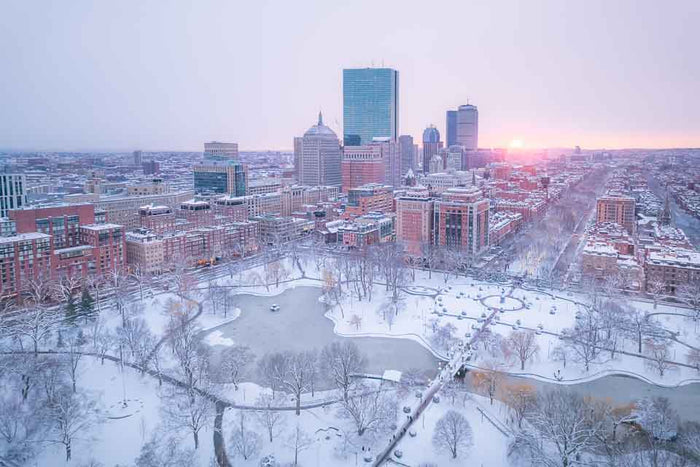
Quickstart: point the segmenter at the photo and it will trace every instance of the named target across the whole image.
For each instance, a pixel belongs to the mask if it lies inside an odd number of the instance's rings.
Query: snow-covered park
[[[620,393],[618,375],[632,376],[641,396],[664,395],[686,420],[700,421],[698,403],[688,410],[688,393],[700,379],[697,368],[698,328],[689,309],[648,302],[481,282],[462,275],[414,269],[389,270],[378,264],[368,273],[361,260],[339,255],[294,254],[251,267],[232,267],[175,273],[165,288],[155,282],[103,299],[96,317],[74,319],[59,332],[36,313],[34,324],[47,327],[43,334],[30,327],[3,342],[7,358],[17,359],[2,390],[6,409],[2,420],[38,412],[31,402],[49,400],[64,411],[61,430],[26,429],[23,436],[4,437],[5,448],[23,450],[28,465],[224,465],[223,455],[234,465],[370,465],[387,445],[391,457],[408,465],[507,465],[515,431],[511,393],[522,386],[535,393],[564,385],[620,406],[634,404],[638,393]],[[424,409],[417,410],[441,363],[451,358],[462,351],[468,375],[446,383]],[[447,421],[463,421],[470,427],[468,439],[453,454],[437,434]],[[344,375],[333,365],[349,358]],[[67,371],[50,370],[58,359]],[[400,431],[408,416],[412,424],[405,434]],[[50,409],[39,416],[56,419],[56,412]],[[465,352],[464,342],[474,339],[473,346]],[[386,376],[402,374],[398,383]],[[39,433],[51,442],[37,442]],[[25,383],[28,374],[39,382]]]

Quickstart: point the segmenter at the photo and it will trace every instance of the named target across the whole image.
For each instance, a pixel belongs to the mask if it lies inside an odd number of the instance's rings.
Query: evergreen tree
[[[84,316],[88,316],[92,314],[94,310],[94,300],[87,288],[83,288],[82,291],[80,306],[80,313]]]
[[[74,322],[77,315],[77,308],[73,294],[71,293],[68,297],[65,306],[65,312],[67,320],[72,323]]]

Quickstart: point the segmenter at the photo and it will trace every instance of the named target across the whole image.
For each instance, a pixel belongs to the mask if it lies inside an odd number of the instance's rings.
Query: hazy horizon
[[[351,5],[306,1],[283,3],[234,4],[230,2],[108,2],[9,1],[0,4],[0,57],[5,68],[0,76],[0,147],[9,150],[82,151],[201,151],[203,142],[213,140],[237,142],[241,151],[292,149],[292,140],[316,122],[319,109],[328,125],[342,135],[342,68],[381,65],[399,70],[399,133],[412,135],[418,143],[425,126],[435,123],[444,141],[445,111],[468,101],[480,108],[480,147],[505,147],[520,139],[526,148],[683,148],[700,146],[700,63],[691,56],[700,42],[700,2],[685,0],[663,5],[653,1],[519,2],[357,2]]]

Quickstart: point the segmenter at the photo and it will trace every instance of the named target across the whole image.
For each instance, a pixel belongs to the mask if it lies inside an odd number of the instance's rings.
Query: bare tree
[[[116,310],[120,315],[122,319],[122,326],[126,322],[127,314],[126,306],[129,297],[128,284],[128,276],[123,268],[116,264],[105,274],[106,282],[112,290],[114,305]]]
[[[311,446],[313,439],[297,424],[294,430],[287,440],[287,445],[294,449],[294,461],[293,465],[298,465],[298,457],[299,453]]]
[[[696,279],[696,280],[689,282],[678,287],[677,292],[678,297],[684,302],[690,306],[693,311],[693,318],[697,320],[700,316],[700,279]]]
[[[254,431],[250,430],[246,428],[246,417],[244,411],[239,411],[239,423],[232,433],[230,438],[230,442],[234,452],[245,460],[247,460],[256,455],[260,451],[262,443],[260,435]]]
[[[456,459],[460,453],[466,452],[472,444],[472,430],[466,418],[460,413],[454,410],[449,410],[437,421],[432,440],[434,446],[439,450],[447,451],[451,454],[453,459]]]
[[[522,422],[529,411],[534,407],[536,400],[536,393],[534,387],[528,384],[513,384],[505,387],[503,392],[504,396],[503,400],[510,408],[517,422],[518,428],[522,428]]]
[[[356,376],[365,372],[367,364],[367,359],[361,354],[359,349],[354,342],[346,341],[344,342],[333,342],[324,347],[321,353],[321,365],[325,374],[328,375],[336,387],[342,392],[344,401],[347,401],[350,389],[355,386],[358,380]]]
[[[119,344],[129,351],[130,361],[135,362],[141,362],[144,357],[144,341],[149,338],[150,332],[145,321],[140,318],[128,318],[124,324],[116,330],[116,333]]]
[[[363,385],[358,387],[358,389],[354,395],[343,402],[340,411],[340,415],[351,420],[354,424],[356,432],[358,436],[363,436],[367,431],[376,432],[387,428],[391,422],[395,420],[397,408],[397,402],[394,398],[381,391]]]
[[[668,359],[671,359],[669,342],[664,339],[648,339],[645,344],[646,355],[651,359],[645,360],[645,364],[649,367],[659,372],[660,377],[663,377],[666,371],[676,366]]]
[[[588,309],[585,313],[580,314],[574,327],[567,332],[565,342],[573,357],[573,359],[584,364],[586,371],[589,371],[590,364],[598,360],[600,347],[603,340],[599,315],[593,310]]]
[[[484,363],[484,370],[472,371],[471,374],[472,382],[473,386],[488,396],[490,400],[490,404],[493,405],[493,401],[503,379],[500,366],[496,361],[488,361]]]
[[[536,342],[536,336],[534,332],[530,331],[512,331],[508,338],[508,345],[514,352],[517,356],[521,364],[521,370],[525,370],[525,363],[539,352],[539,346]]]
[[[21,339],[25,338],[29,339],[32,345],[35,357],[38,354],[39,346],[42,343],[52,334],[57,324],[58,317],[56,311],[52,309],[44,302],[36,302],[33,300],[25,303],[18,316],[18,322],[12,328],[12,332]]]
[[[540,464],[548,467],[561,466],[586,465],[582,460],[582,456],[599,446],[599,440],[605,436],[605,419],[602,412],[584,400],[581,396],[563,389],[559,389],[538,395],[536,405],[527,413],[528,426],[518,433],[511,450],[527,456],[534,465]]]
[[[0,464],[13,465],[22,465],[29,464],[37,451],[37,445],[46,438],[46,433],[49,428],[46,422],[46,411],[41,400],[26,401],[20,393],[5,393],[0,398],[0,443],[4,447],[0,453]],[[9,381],[2,381],[3,387],[8,389]]]
[[[162,393],[163,404],[160,406],[163,413],[165,423],[174,429],[186,429],[190,431],[193,437],[195,451],[199,446],[199,432],[213,419],[213,406],[210,400],[192,388],[176,388],[170,387]]]
[[[54,424],[53,434],[51,441],[58,444],[62,444],[65,448],[66,457],[66,461],[70,461],[72,456],[72,444],[74,439],[82,432],[88,431],[96,422],[97,406],[94,400],[84,394],[77,394],[69,390],[59,390],[49,404],[50,417]]]
[[[294,396],[296,403],[296,414],[300,416],[301,406],[301,397],[304,392],[311,390],[316,373],[315,367],[318,359],[315,351],[308,351],[296,353],[289,352],[268,354],[260,360],[259,369],[264,378],[270,383],[272,388],[288,392]]]
[[[259,424],[267,431],[270,443],[273,443],[273,438],[278,432],[280,427],[284,421],[284,417],[281,411],[273,409],[275,408],[273,407],[282,405],[282,400],[273,398],[271,395],[263,393],[258,398],[255,405],[263,409],[256,412],[256,417]]]
[[[656,310],[658,303],[659,299],[664,296],[667,290],[667,285],[663,281],[659,280],[652,280],[647,283],[647,289],[648,293],[652,295],[653,301],[653,306]]]
[[[83,355],[82,350],[83,342],[79,335],[73,335],[68,338],[66,355],[67,367],[72,385],[72,389],[75,394],[78,376],[78,372],[80,361]]]
[[[220,353],[220,363],[218,367],[220,377],[222,378],[222,381],[234,385],[234,389],[238,390],[239,384],[248,366],[254,361],[255,357],[248,346],[240,345],[236,345],[227,348]]]

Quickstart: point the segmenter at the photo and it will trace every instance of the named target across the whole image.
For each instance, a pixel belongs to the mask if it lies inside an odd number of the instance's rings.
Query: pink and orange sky
[[[313,124],[320,108],[328,125],[342,133],[342,68],[385,64],[400,71],[400,133],[418,136],[433,122],[444,135],[445,111],[469,100],[480,109],[480,146],[505,147],[520,139],[526,148],[581,146],[585,148],[660,147],[700,147],[700,2],[696,0],[560,0],[350,1],[167,1],[3,0],[0,6],[0,148],[59,150],[201,150],[204,140],[238,141],[241,149],[292,149],[292,139]]]

